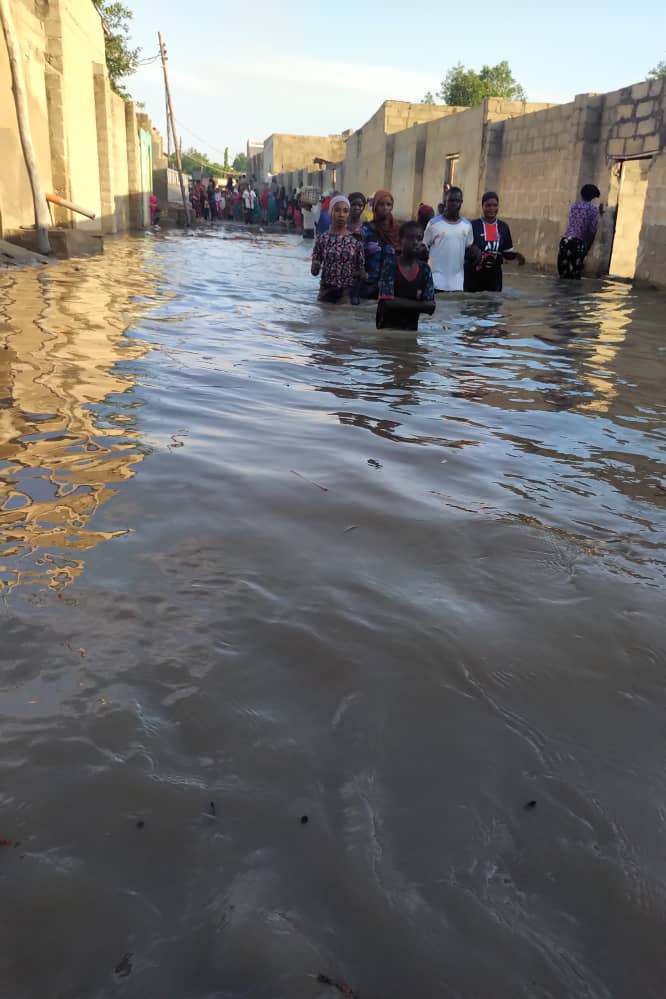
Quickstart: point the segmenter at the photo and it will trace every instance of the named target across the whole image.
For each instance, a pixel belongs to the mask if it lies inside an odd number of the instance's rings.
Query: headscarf
[[[376,219],[374,207],[372,225],[384,244],[392,246],[396,250],[400,250],[399,224],[394,220],[392,212],[381,222]],[[375,207],[380,200],[390,199],[393,203],[394,199],[390,191],[384,189],[375,191],[373,204]]]
[[[435,215],[434,209],[428,204],[421,203],[418,208],[417,217],[418,222],[421,223],[424,228],[427,224]]]
[[[345,203],[349,209],[350,205],[349,200],[345,195],[339,194],[331,198],[328,208],[328,212],[332,217],[332,213],[334,206],[338,203]]]

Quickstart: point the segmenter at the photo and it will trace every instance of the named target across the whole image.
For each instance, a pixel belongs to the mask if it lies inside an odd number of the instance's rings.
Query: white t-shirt
[[[257,197],[255,191],[252,189],[246,189],[243,193],[242,198],[245,209],[249,211],[254,210],[256,202]]]
[[[473,244],[472,226],[468,220],[460,218],[455,224],[444,219],[431,220],[426,227],[423,240],[430,253],[430,260],[435,290],[444,291],[462,291],[464,284],[464,267],[465,249]]]

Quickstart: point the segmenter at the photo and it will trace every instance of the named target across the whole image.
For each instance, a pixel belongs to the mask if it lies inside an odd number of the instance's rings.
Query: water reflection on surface
[[[603,282],[561,286],[549,277],[511,272],[506,295],[447,296],[416,336],[375,330],[371,307],[354,311],[317,306],[302,241],[226,233],[119,240],[98,260],[0,276],[0,560],[3,587],[0,835],[21,845],[0,848],[3,896],[0,992],[14,999],[130,996],[199,999],[244,996],[326,999],[319,971],[374,997],[443,996],[467,999],[661,997],[666,973],[665,777],[663,772],[666,371],[661,295]]]
[[[139,245],[126,255],[91,261],[83,266],[68,264],[39,271],[9,270],[0,273],[0,292],[2,327],[0,437],[0,587],[45,583],[55,588],[76,579],[86,563],[78,553],[124,532],[89,529],[90,517],[115,493],[114,484],[131,477],[146,452],[136,428],[138,404],[133,396],[135,378],[128,362],[144,356],[147,345],[124,338],[125,330],[149,305],[143,296],[153,297],[156,276],[146,271],[145,249]]]

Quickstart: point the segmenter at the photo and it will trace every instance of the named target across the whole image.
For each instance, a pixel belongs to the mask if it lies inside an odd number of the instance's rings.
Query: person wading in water
[[[434,291],[432,273],[428,264],[418,258],[423,238],[423,230],[419,222],[409,221],[400,226],[400,254],[385,255],[379,280],[379,298],[376,315],[376,328],[388,328],[417,331],[420,314],[432,315],[435,310]]]
[[[349,301],[350,290],[364,274],[364,254],[362,240],[349,233],[347,227],[350,209],[349,201],[343,194],[332,197],[329,208],[332,224],[328,231],[317,237],[312,256],[311,272],[315,277],[321,273],[320,289],[318,297],[319,301],[338,304]]]
[[[464,267],[464,288],[465,292],[502,291],[502,261],[517,259],[520,266],[525,265],[525,257],[513,248],[511,233],[508,225],[497,218],[499,206],[499,198],[495,192],[485,192],[482,198],[482,217],[471,222],[474,245],[480,252],[480,259],[475,260],[466,259]]]
[[[472,223],[460,216],[463,199],[463,191],[457,187],[451,187],[446,199],[443,218],[436,218],[429,222],[425,230],[423,242],[430,252],[430,259],[436,292],[464,291],[464,267],[467,250],[475,260],[480,256],[480,251],[473,247]]]
[[[560,242],[557,262],[559,277],[570,279],[578,279],[582,277],[583,264],[595,237],[602,209],[591,203],[601,195],[597,185],[587,184],[580,189],[581,200],[573,203],[570,208],[568,226]]]
[[[371,222],[362,223],[361,230],[363,234],[365,253],[365,264],[367,275],[361,286],[361,297],[365,299],[377,299],[379,278],[385,256],[398,251],[400,247],[399,225],[394,219],[392,214],[394,202],[392,193],[387,190],[379,190],[375,192],[373,207],[373,218]]]

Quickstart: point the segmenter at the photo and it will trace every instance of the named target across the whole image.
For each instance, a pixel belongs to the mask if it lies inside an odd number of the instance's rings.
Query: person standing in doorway
[[[471,223],[460,215],[463,202],[463,191],[458,187],[451,187],[446,198],[443,217],[439,220],[435,219],[428,223],[424,235],[423,242],[429,251],[434,283],[436,292],[455,292],[464,290],[464,267],[467,252],[474,258],[480,257],[480,251],[473,247],[473,235]]]
[[[584,261],[595,237],[602,209],[591,203],[601,195],[597,185],[587,184],[581,188],[580,200],[573,203],[570,208],[568,226],[560,242],[557,262],[559,277],[569,279],[581,279]]]
[[[489,191],[482,196],[482,217],[471,222],[475,247],[480,251],[481,257],[476,260],[466,259],[464,267],[464,288],[465,292],[502,291],[502,261],[517,259],[520,266],[525,265],[525,257],[513,248],[511,234],[508,224],[498,219],[499,199],[495,192]]]

